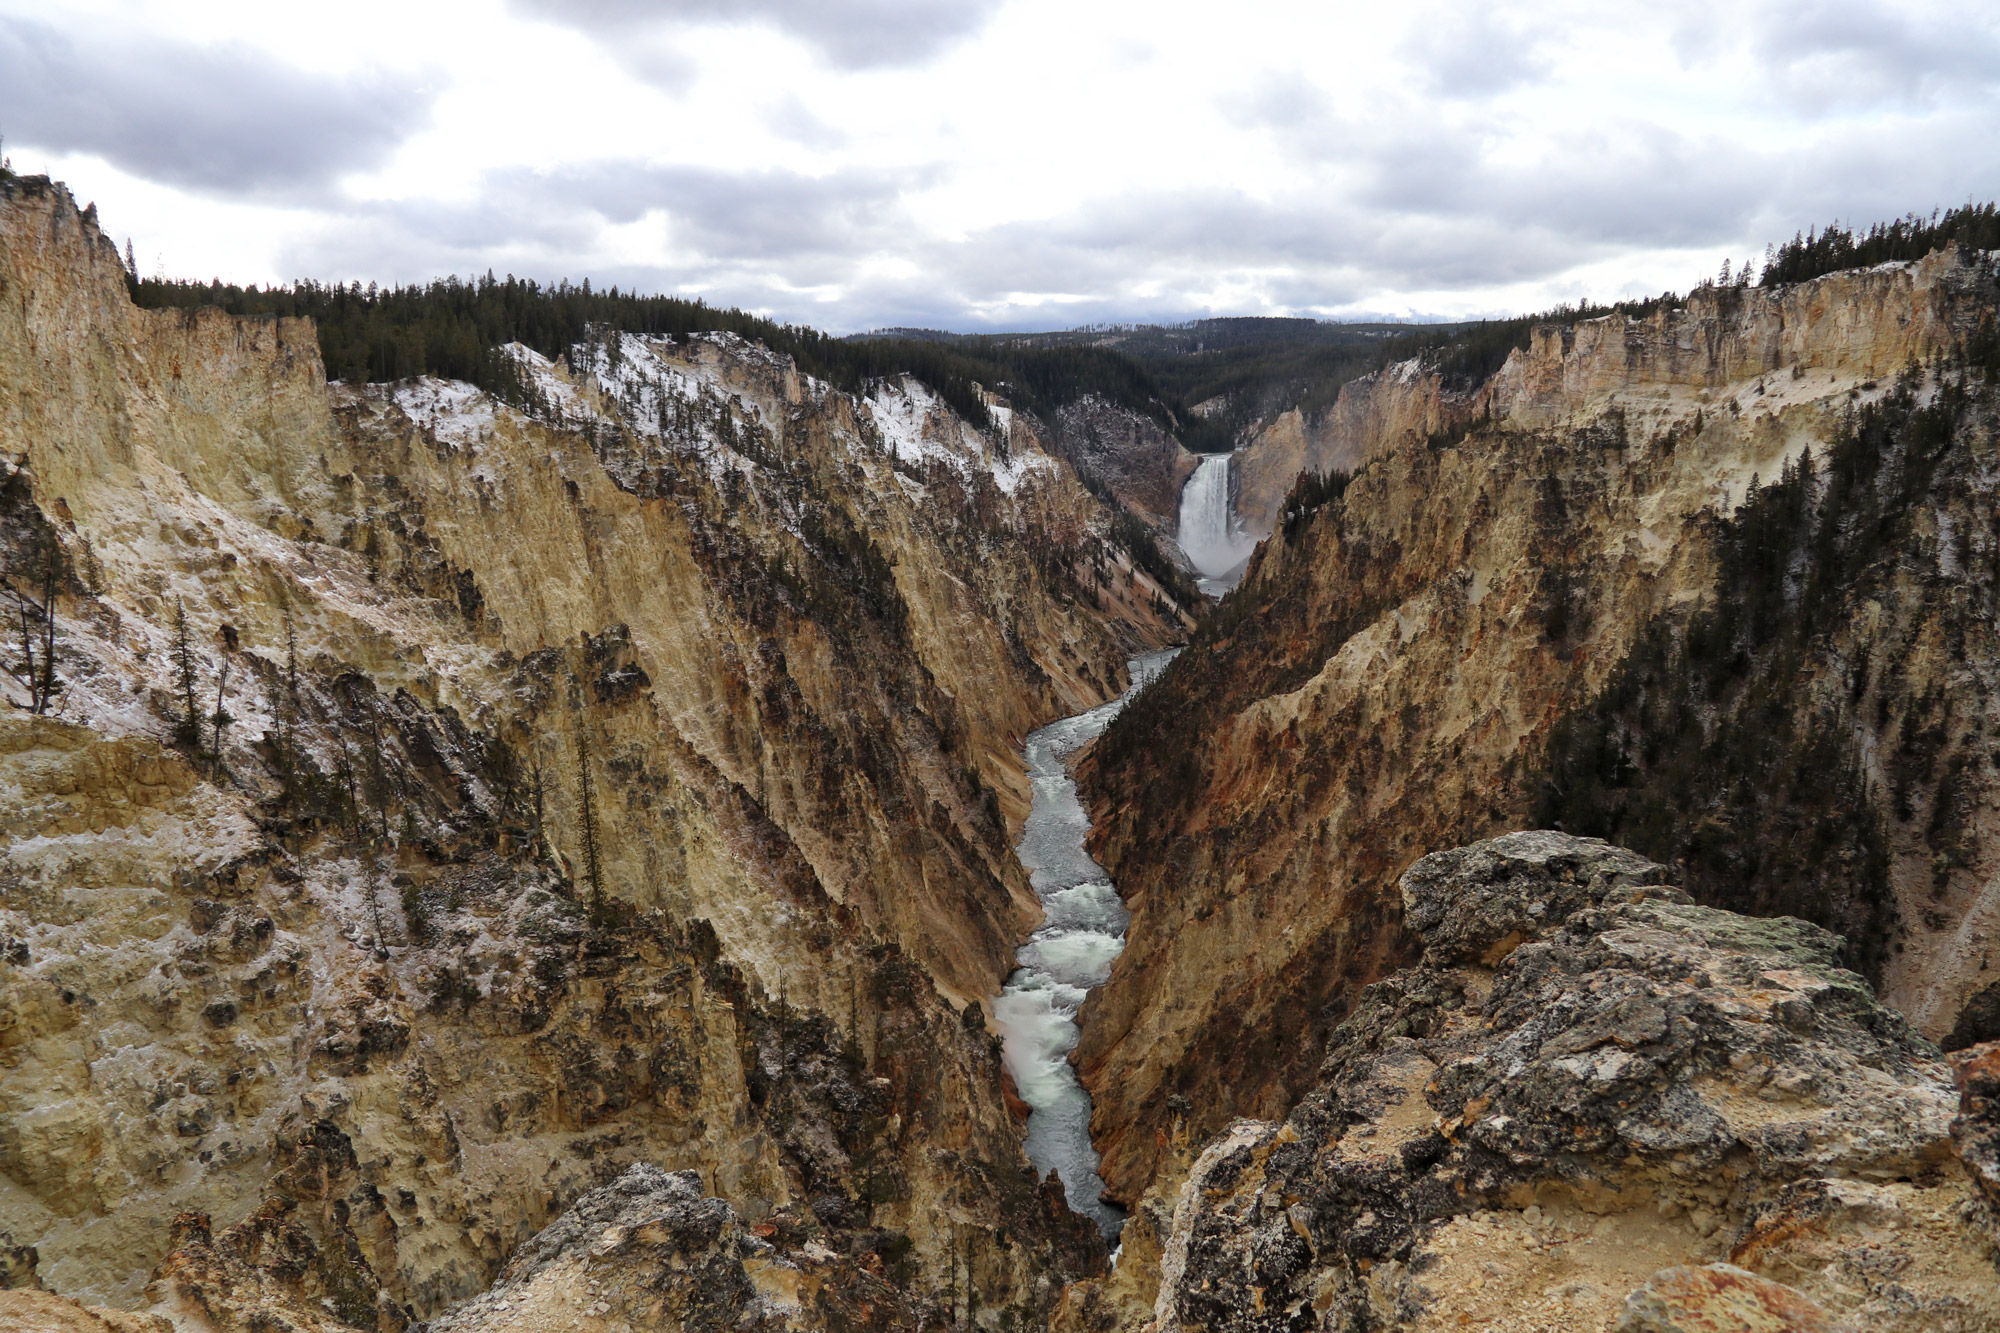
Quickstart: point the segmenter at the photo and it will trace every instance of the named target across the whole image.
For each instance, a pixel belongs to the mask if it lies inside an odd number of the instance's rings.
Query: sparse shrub
[[[435,938],[435,926],[431,910],[421,889],[413,883],[401,886],[400,897],[408,931],[412,940],[421,945],[430,943]]]

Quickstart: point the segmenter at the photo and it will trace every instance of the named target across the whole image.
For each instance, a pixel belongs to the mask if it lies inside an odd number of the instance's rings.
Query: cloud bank
[[[1812,222],[1883,218],[2000,194],[2000,16],[1923,3],[1782,0],[1610,14],[1593,5],[1303,6],[1251,0],[1238,7],[1041,0],[653,0],[492,0],[412,33],[391,63],[358,42],[315,69],[279,31],[203,43],[176,33],[65,20],[0,3],[0,128],[18,157],[40,155],[177,272],[262,281],[300,276],[395,281],[486,269],[685,292],[842,330],[900,323],[978,329],[1224,313],[1486,313],[1678,288]]]
[[[345,172],[377,163],[419,124],[431,98],[405,83],[376,75],[336,79],[282,67],[265,54],[246,47],[202,47],[166,38],[139,39],[96,24],[67,30],[25,18],[10,17],[0,24],[0,130],[12,139],[48,149],[93,153],[138,176],[184,189],[227,194],[317,191]]]

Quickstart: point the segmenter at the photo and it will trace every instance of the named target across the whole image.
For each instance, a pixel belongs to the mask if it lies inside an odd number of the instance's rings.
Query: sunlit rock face
[[[1920,262],[1833,275],[1791,288],[1697,292],[1682,309],[1542,330],[1477,392],[1445,403],[1417,372],[1349,387],[1384,408],[1360,444],[1352,483],[1277,525],[1237,590],[1159,682],[1111,728],[1082,767],[1084,800],[1102,819],[1090,845],[1133,913],[1125,951],[1085,1010],[1079,1058],[1111,1198],[1147,1217],[1146,1190],[1188,1166],[1176,1134],[1197,1145],[1238,1116],[1280,1119],[1311,1085],[1326,1037],[1364,987],[1415,956],[1394,885],[1403,868],[1434,849],[1530,822],[1552,797],[1546,761],[1566,719],[1616,743],[1634,822],[1691,859],[1690,890],[1718,902],[1782,862],[1796,868],[1790,883],[1744,906],[1813,916],[1846,935],[1885,1001],[1943,1039],[1990,977],[2000,917],[1990,738],[1998,726],[1992,388],[1972,356],[1996,313],[1994,258],[1943,251]],[[1693,617],[1716,602],[1726,559],[1747,568],[1737,516],[1754,483],[1768,486],[1811,450],[1820,504],[1835,443],[1873,406],[1886,416],[1869,495],[1897,494],[1881,539],[1832,572],[1819,620],[1783,658],[1745,648],[1752,677],[1713,676],[1731,711],[1700,762],[1675,758],[1671,708],[1599,700],[1614,679],[1645,697],[1645,644],[1662,635],[1661,676],[1681,671]],[[1771,791],[1739,776],[1755,737],[1773,737]],[[1811,865],[1828,864],[1841,887],[1812,896]],[[1565,774],[1587,768],[1573,731]]]
[[[1240,443],[1234,458],[1239,479],[1233,501],[1237,521],[1248,534],[1261,540],[1279,527],[1286,499],[1301,475],[1355,470],[1376,453],[1392,445],[1442,435],[1470,420],[1482,408],[1475,390],[1449,385],[1420,359],[1397,363],[1343,386],[1331,407],[1319,413],[1294,408],[1262,423]]]
[[[518,348],[519,404],[443,381],[327,386],[308,323],[132,308],[113,246],[58,186],[15,180],[0,199],[0,524],[12,572],[53,541],[67,564],[56,607],[60,693],[52,716],[1,716],[0,1210],[10,1247],[35,1247],[46,1286],[97,1301],[210,1311],[217,1328],[294,1300],[364,1326],[427,1318],[485,1287],[510,1254],[573,1201],[636,1162],[694,1173],[743,1220],[879,1266],[920,1301],[957,1296],[1029,1322],[1104,1257],[1094,1229],[1036,1186],[1002,1100],[999,1055],[981,1014],[1040,910],[1012,849],[1028,800],[1015,746],[1032,726],[1116,696],[1125,659],[1178,633],[1178,614],[1112,538],[1109,512],[1005,405],[978,431],[910,380],[847,396],[741,340],[597,338],[552,363]]]

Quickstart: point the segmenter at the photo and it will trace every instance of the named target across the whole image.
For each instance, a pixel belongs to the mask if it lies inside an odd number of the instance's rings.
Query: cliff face
[[[1708,306],[1728,317],[1711,325],[1670,310],[1643,322],[1619,318],[1538,329],[1526,357],[1515,358],[1486,386],[1449,382],[1420,357],[1343,384],[1332,406],[1322,411],[1287,410],[1261,423],[1236,449],[1237,513],[1246,530],[1261,538],[1278,527],[1286,497],[1301,474],[1354,470],[1385,449],[1462,430],[1492,403],[1521,425],[1564,415],[1581,401],[1629,392],[1643,384],[1715,388],[1803,362],[1864,377],[1892,375],[1915,352],[1951,339],[1937,312],[1910,308],[1908,286],[1889,282],[1856,285],[1846,277],[1802,285],[1776,300],[1762,290],[1717,293]]]
[[[1260,548],[1243,585],[1158,685],[1121,718],[1086,766],[1086,793],[1103,818],[1093,846],[1135,912],[1125,955],[1085,1011],[1079,1065],[1097,1100],[1095,1124],[1113,1194],[1129,1201],[1187,1166],[1178,1135],[1199,1142],[1236,1116],[1280,1117],[1308,1088],[1326,1035],[1367,982],[1413,956],[1392,883],[1421,853],[1529,822],[1543,800],[1549,740],[1563,720],[1592,707],[1644,638],[1688,623],[1744,549],[1733,516],[1756,480],[1775,480],[1809,448],[1824,460],[1870,408],[1908,414],[1945,399],[1956,405],[1920,448],[1945,459],[1873,550],[1877,575],[1841,574],[1851,625],[1877,666],[1863,680],[1825,653],[1812,664],[1852,698],[1830,791],[1850,773],[1887,824],[1885,890],[1905,934],[1886,944],[1875,968],[1888,1000],[1940,1036],[1977,983],[1980,956],[1961,962],[1964,941],[1988,938],[1995,856],[1983,816],[1992,770],[1948,760],[1993,725],[1976,624],[1995,592],[1990,487],[1994,406],[1985,371],[1933,366],[1899,389],[1887,381],[1911,362],[1983,346],[1996,306],[1992,259],[1939,253],[1921,263],[1848,273],[1781,290],[1705,292],[1649,320],[1606,319],[1537,334],[1444,428],[1371,442],[1352,483]],[[1940,806],[1961,811],[1959,853],[1938,879],[1930,817]],[[1896,809],[1884,763],[1906,744],[1929,746],[1932,764],[1904,763],[1907,808]],[[1817,781],[1803,745],[1759,769]],[[1835,925],[1873,909],[1832,894],[1814,912]],[[1709,808],[1691,796],[1660,819],[1685,833]],[[1810,792],[1788,796],[1803,827],[1828,828]],[[1900,434],[1878,450],[1888,472],[1914,444]],[[1683,765],[1672,780],[1698,796],[1704,769]],[[1796,602],[1804,564],[1774,583]],[[1712,699],[1688,704],[1696,721],[1715,717]],[[1947,720],[1935,700],[1958,691]]]
[[[1019,416],[976,432],[911,380],[845,396],[740,340],[601,338],[553,364],[515,348],[526,393],[519,408],[445,381],[326,386],[309,324],[133,309],[113,246],[61,191],[23,182],[0,205],[0,538],[14,587],[31,593],[48,550],[60,550],[55,707],[0,719],[6,826],[0,850],[0,1217],[59,1291],[132,1303],[172,1243],[183,1247],[146,1298],[222,1325],[254,1315],[261,1281],[201,1258],[202,1237],[236,1236],[245,1254],[297,1250],[283,1289],[333,1300],[348,1322],[391,1328],[484,1287],[510,1252],[573,1199],[635,1160],[697,1172],[751,1224],[774,1217],[925,1292],[964,1280],[966,1248],[977,1250],[982,1318],[1030,1317],[1102,1250],[1027,1171],[980,1010],[1033,917],[1033,897],[1009,850],[1027,796],[1013,747],[1029,726],[1112,696],[1127,652],[1167,639],[1172,605],[1111,538],[1107,513]]]
[[[1449,390],[1440,375],[1410,360],[1344,384],[1331,408],[1311,414],[1294,407],[1265,423],[1235,451],[1236,512],[1246,532],[1261,539],[1278,528],[1286,499],[1300,475],[1354,471],[1377,452],[1401,443],[1427,439],[1463,425],[1481,407],[1474,394]]]
[[[1087,396],[1057,412],[1054,447],[1082,472],[1101,481],[1122,505],[1164,533],[1177,531],[1181,491],[1199,461],[1155,422],[1120,409],[1097,396]]]

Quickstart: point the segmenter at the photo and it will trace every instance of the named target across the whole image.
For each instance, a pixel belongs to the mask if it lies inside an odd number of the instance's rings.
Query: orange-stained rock
[[[1950,1057],[1960,1097],[1960,1113],[1952,1125],[1953,1140],[1966,1169],[1993,1207],[2000,1210],[2000,1042],[1993,1042],[1952,1053]]]
[[[99,1307],[89,1307],[49,1292],[30,1290],[0,1290],[0,1333],[175,1333],[173,1324],[164,1315],[138,1314]]]
[[[1832,1322],[1824,1309],[1796,1291],[1725,1263],[1697,1267],[1679,1266],[1663,1270],[1628,1297],[1615,1325],[1616,1333],[1829,1333]]]

